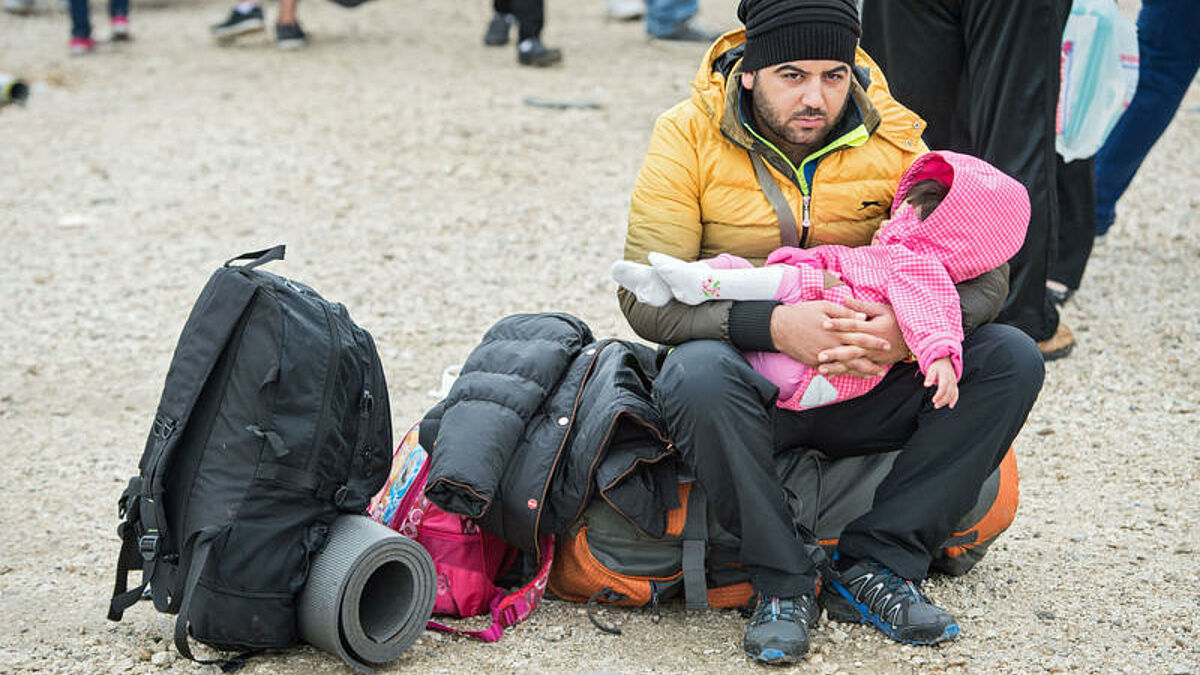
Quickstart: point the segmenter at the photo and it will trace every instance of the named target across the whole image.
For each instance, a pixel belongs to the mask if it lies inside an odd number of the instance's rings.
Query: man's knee
[[[1013,392],[1035,397],[1040,390],[1044,379],[1044,359],[1033,340],[1021,330],[1006,324],[989,324],[979,328],[972,336],[976,348],[971,356],[964,355],[964,361],[975,364],[978,368],[978,377],[983,380],[1003,379]]]

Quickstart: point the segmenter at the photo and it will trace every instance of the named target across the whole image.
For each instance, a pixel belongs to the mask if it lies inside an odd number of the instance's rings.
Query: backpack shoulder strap
[[[181,333],[166,378],[156,415],[139,466],[141,474],[133,479],[120,501],[120,516],[125,519],[119,527],[122,545],[108,618],[120,621],[124,610],[139,600],[155,575],[162,544],[170,536],[162,500],[167,467],[198,398],[237,325],[260,286],[242,272],[223,268],[213,274],[194,306]],[[151,584],[156,609],[166,612],[170,606],[167,584]],[[143,582],[136,589],[126,590],[129,571],[141,568]],[[264,255],[256,255],[255,263],[262,264]]]
[[[539,571],[529,582],[513,593],[507,594],[498,587],[490,605],[493,622],[491,626],[482,630],[468,630],[456,629],[434,621],[428,621],[427,628],[470,637],[486,642],[496,642],[502,637],[504,629],[517,624],[528,618],[537,607],[544,594],[549,578],[554,556],[555,538],[550,535],[541,535],[539,545],[541,556]]]

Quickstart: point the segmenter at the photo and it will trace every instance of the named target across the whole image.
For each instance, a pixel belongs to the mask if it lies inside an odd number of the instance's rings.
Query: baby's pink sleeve
[[[712,258],[700,260],[713,269],[741,269],[752,268],[753,266],[749,261],[741,257],[723,253]]]

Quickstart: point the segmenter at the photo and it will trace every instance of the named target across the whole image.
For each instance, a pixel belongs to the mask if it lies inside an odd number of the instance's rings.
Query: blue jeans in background
[[[1115,221],[1115,205],[1130,183],[1151,148],[1161,136],[1175,114],[1200,65],[1200,0],[1143,0],[1137,23],[1139,54],[1139,77],[1135,96],[1095,158],[1095,172],[1097,197],[1095,231],[1096,236],[1105,234]]]
[[[680,24],[693,17],[698,11],[698,0],[646,0],[646,30],[652,37],[661,37],[669,33]]]
[[[69,9],[72,26],[72,37],[83,38],[90,38],[92,31],[90,20],[89,0],[69,0]],[[129,16],[129,0],[110,0],[109,5],[109,17]]]

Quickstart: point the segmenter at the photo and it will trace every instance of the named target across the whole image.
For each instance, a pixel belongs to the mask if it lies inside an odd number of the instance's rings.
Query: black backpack
[[[313,556],[324,546],[330,525],[340,513],[362,513],[388,476],[393,432],[383,370],[371,335],[354,323],[342,305],[329,302],[305,285],[254,268],[284,256],[283,245],[235,257],[211,275],[182,330],[138,470],[119,500],[121,548],[108,618],[117,622],[136,601],[149,596],[158,611],[176,613],[175,644],[180,654],[192,659],[187,635],[218,649],[253,651],[298,643],[296,604]],[[141,569],[141,586],[127,590],[128,571]]]

